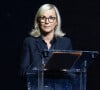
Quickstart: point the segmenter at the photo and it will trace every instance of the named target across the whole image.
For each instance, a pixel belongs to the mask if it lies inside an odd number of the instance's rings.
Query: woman
[[[68,37],[64,37],[65,33],[62,32],[61,27],[61,20],[59,12],[56,6],[52,4],[45,4],[41,6],[37,12],[37,13],[35,17],[34,25],[34,29],[31,31],[30,36],[31,37],[27,37],[24,41],[23,50],[21,58],[22,62],[21,63],[21,73],[24,75],[26,75],[27,71],[38,68],[40,68],[40,64],[39,62],[41,61],[41,57],[42,53],[40,53],[44,50],[71,50],[72,48],[71,42],[69,38]],[[44,58],[44,65],[47,62],[49,55],[45,57]],[[61,88],[62,87],[57,88],[58,86],[58,84],[54,84],[57,85],[56,89],[54,90],[62,90],[66,90]],[[44,90],[52,90],[50,85],[50,87],[46,89]],[[34,89],[30,89],[33,90],[37,90],[36,88]],[[47,79],[46,84],[47,82],[48,81],[50,84],[50,80],[49,82]],[[71,90],[69,89],[68,89],[67,90]]]

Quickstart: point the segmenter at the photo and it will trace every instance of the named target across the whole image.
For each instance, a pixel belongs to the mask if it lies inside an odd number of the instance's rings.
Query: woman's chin
[[[46,30],[43,30],[43,32],[48,33],[52,31],[53,30],[48,29],[44,29]]]

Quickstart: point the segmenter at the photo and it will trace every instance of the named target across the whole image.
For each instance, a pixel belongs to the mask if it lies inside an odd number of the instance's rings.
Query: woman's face
[[[42,14],[41,15],[38,19],[39,21],[39,27],[41,31],[42,29],[42,32],[47,33],[54,32],[54,29],[57,24],[57,20],[56,17],[57,19],[56,14],[54,10],[55,9],[51,9],[46,11]]]

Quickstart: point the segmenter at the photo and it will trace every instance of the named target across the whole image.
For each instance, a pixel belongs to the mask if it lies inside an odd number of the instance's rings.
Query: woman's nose
[[[46,25],[47,24],[49,23],[49,19],[47,17],[45,20]]]

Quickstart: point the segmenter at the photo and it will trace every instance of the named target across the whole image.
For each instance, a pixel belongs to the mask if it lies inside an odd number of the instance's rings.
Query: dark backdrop
[[[63,31],[67,33],[67,37],[68,36],[71,38],[73,46],[73,49],[78,50],[95,50],[100,51],[100,8],[99,6],[100,2],[95,0],[50,0],[40,0],[42,1],[34,0],[1,0],[0,3],[0,90],[22,90],[21,88],[20,81],[18,75],[18,70],[20,53],[22,45],[24,39],[28,34],[31,31],[35,14],[37,10],[40,6],[41,5],[45,3],[51,3],[56,4],[61,14],[62,20],[62,27]],[[87,90],[100,90],[99,84],[100,78],[99,67],[100,69],[100,60],[99,62],[100,57],[98,56],[94,62],[92,63],[88,69],[87,74]]]

